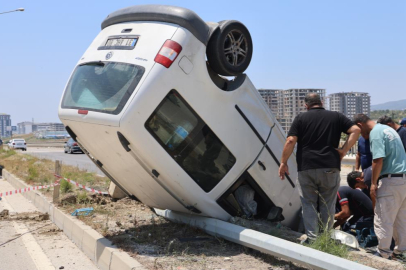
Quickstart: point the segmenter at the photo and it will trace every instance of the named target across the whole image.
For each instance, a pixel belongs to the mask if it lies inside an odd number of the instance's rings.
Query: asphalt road
[[[61,160],[64,165],[68,165],[75,166],[79,167],[79,168],[90,172],[94,172],[100,175],[104,175],[90,159],[84,154],[79,153],[69,154],[65,154],[63,148],[57,148],[45,147],[47,148],[39,147],[28,147],[26,152],[22,151],[21,153],[31,155],[39,158],[53,160],[53,161],[57,160]]]

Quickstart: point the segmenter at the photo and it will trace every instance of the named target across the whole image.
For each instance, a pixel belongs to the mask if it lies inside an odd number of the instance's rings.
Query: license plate
[[[139,36],[110,36],[112,37],[108,37],[106,41],[97,49],[99,50],[133,50],[136,45],[139,38]]]

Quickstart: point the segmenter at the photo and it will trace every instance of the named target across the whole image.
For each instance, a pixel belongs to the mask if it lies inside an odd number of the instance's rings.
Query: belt
[[[385,174],[381,175],[378,179],[378,180],[384,178],[388,178],[390,175],[391,179],[393,177],[402,177],[406,174]]]

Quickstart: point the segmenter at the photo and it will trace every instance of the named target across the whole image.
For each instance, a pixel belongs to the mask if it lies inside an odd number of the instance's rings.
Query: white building
[[[17,133],[20,134],[28,134],[33,132],[33,126],[32,122],[24,121],[26,122],[17,123]]]
[[[27,134],[35,132],[41,132],[45,131],[56,132],[66,132],[64,125],[61,123],[34,123],[29,121],[25,121],[17,124],[17,130],[18,134]]]

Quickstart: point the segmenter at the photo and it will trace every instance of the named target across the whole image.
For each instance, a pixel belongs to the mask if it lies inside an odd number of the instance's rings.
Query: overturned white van
[[[300,201],[296,185],[296,163],[293,156],[289,161],[291,175],[283,182],[278,177],[279,160],[285,139],[284,133],[253,84],[243,72],[248,67],[252,54],[252,42],[248,30],[239,21],[223,21],[219,23],[206,23],[192,11],[178,7],[154,5],[128,7],[110,14],[102,23],[102,30],[79,61],[68,82],[59,107],[59,116],[69,133],[107,176],[130,196],[134,196],[150,207],[198,214],[226,220],[233,216],[248,216],[278,220],[293,228],[299,223]],[[221,76],[236,76],[231,81]]]

